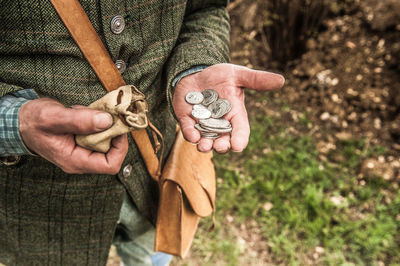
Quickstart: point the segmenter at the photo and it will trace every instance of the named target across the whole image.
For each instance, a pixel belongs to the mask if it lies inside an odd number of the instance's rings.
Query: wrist
[[[190,75],[200,72],[209,66],[205,65],[197,65],[187,70],[182,72],[175,77],[172,82],[172,87],[175,88],[182,79]]]
[[[28,155],[32,154],[26,146],[23,140],[19,130],[19,124],[20,120],[19,114],[22,107],[27,103],[32,101],[21,97],[15,97],[11,95],[7,95],[1,98],[0,109],[0,117],[3,119],[0,119],[0,127],[3,131],[0,137],[0,156]]]

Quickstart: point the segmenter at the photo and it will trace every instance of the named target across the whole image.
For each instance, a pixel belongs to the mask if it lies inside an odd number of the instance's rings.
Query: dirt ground
[[[399,167],[400,141],[400,2],[396,0],[381,1],[377,0],[347,1],[335,10],[331,9],[327,18],[323,23],[322,32],[307,41],[307,50],[299,59],[291,61],[284,67],[273,60],[266,39],[262,23],[268,18],[263,17],[263,1],[234,1],[229,7],[232,27],[231,42],[231,59],[233,63],[245,65],[252,68],[280,71],[287,79],[285,87],[273,95],[277,101],[282,102],[311,115],[314,135],[319,141],[319,152],[328,153],[331,147],[335,147],[337,141],[355,138],[365,138],[368,145],[382,145],[387,151],[382,158],[366,158],[360,168],[360,177],[371,175],[381,175],[388,179],[400,179]]]

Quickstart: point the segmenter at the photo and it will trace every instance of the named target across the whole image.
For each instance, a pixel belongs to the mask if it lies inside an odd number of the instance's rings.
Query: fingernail
[[[278,74],[278,75],[280,79],[280,86],[282,87],[285,83],[286,81],[283,75]]]
[[[97,129],[103,130],[108,128],[112,125],[113,119],[112,121],[112,116],[108,113],[99,113],[94,116],[94,124]]]

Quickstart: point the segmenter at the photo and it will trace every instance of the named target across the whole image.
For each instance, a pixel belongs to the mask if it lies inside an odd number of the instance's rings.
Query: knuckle
[[[37,118],[38,124],[43,125],[47,124],[49,115],[45,108],[41,108],[37,110],[38,114],[37,112]]]
[[[77,173],[76,169],[72,168],[73,167],[63,166],[65,167],[61,167],[61,168],[65,173],[70,174],[75,174]]]
[[[70,174],[83,174],[84,172],[85,171],[81,171],[83,170],[73,165],[64,165],[60,167],[65,173]]]
[[[84,122],[81,122],[77,123],[74,119],[72,120],[71,121],[71,122],[75,128],[76,131],[81,132],[86,131],[84,130],[88,127],[87,126]]]
[[[120,169],[120,165],[116,165],[114,166],[110,166],[109,170],[108,168],[108,173],[112,175],[114,175],[118,173]]]

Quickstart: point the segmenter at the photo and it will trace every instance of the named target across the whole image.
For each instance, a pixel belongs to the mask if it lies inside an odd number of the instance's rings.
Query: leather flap
[[[181,187],[191,206],[194,211],[198,216],[203,217],[211,215],[215,208],[215,195],[216,191],[215,174],[214,166],[212,160],[212,152],[206,153],[202,153],[197,150],[196,146],[186,141],[183,137],[182,132],[178,130],[176,139],[173,148],[163,171],[161,182],[163,183],[167,180],[173,181]]]
[[[194,213],[188,203],[187,199],[183,196],[183,192],[179,186],[172,181],[165,181],[163,185],[160,201],[156,229],[155,245],[154,250],[172,254],[184,258],[188,253],[199,223],[200,217]]]

